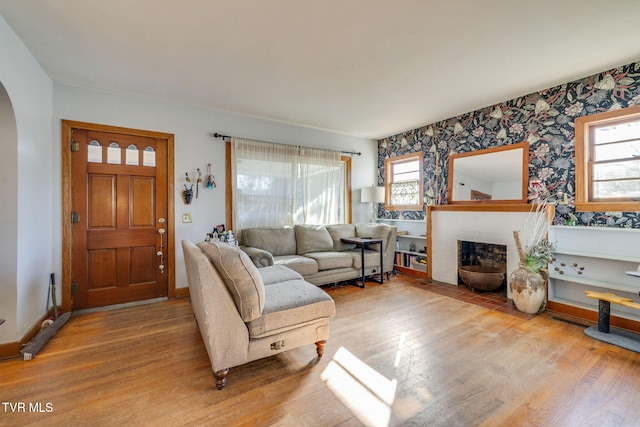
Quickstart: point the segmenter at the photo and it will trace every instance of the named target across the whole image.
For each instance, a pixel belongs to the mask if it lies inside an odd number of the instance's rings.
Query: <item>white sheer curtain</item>
[[[322,224],[344,222],[344,172],[339,152],[236,138],[232,138],[231,143],[232,190],[233,204],[234,231],[239,234],[242,229],[260,226],[306,224]]]
[[[320,149],[301,147],[299,161],[299,177],[302,201],[298,205],[298,213],[295,218],[295,223],[306,224],[332,224],[344,222],[343,204],[344,198],[345,184],[340,156],[340,152]]]

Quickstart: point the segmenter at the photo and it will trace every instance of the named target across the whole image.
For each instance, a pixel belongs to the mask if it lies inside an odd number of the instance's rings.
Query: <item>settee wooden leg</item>
[[[226,377],[229,371],[229,369],[226,369],[215,372],[216,384],[217,390],[221,390],[225,387],[226,383]]]
[[[326,340],[322,340],[324,341],[319,341],[315,343],[318,357],[318,360],[321,359],[324,353],[324,349],[326,342]]]

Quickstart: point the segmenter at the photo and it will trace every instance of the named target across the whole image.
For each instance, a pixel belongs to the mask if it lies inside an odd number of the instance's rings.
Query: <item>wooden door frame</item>
[[[62,210],[62,267],[61,276],[62,312],[72,311],[72,295],[71,291],[73,238],[71,218],[72,208],[72,158],[70,149],[72,134],[72,129],[80,129],[123,134],[163,139],[167,141],[167,214],[168,234],[167,257],[168,263],[166,271],[167,275],[168,298],[173,298],[177,296],[175,284],[175,229],[174,178],[174,135],[172,134],[98,124],[66,120],[62,119],[61,128]]]

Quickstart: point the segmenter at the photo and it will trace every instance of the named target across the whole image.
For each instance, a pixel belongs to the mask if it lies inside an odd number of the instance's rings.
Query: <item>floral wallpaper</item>
[[[585,78],[458,116],[393,136],[378,141],[378,185],[384,185],[384,162],[386,158],[418,151],[424,151],[425,203],[447,204],[448,157],[452,154],[528,141],[530,149],[529,180],[537,180],[540,184],[535,191],[530,188],[528,197],[531,201],[545,195],[556,195],[561,192],[567,195],[568,205],[556,205],[556,222],[561,223],[570,218],[576,217],[578,225],[589,225],[640,228],[640,212],[576,212],[574,208],[575,197],[574,184],[574,121],[576,117],[618,109],[640,103],[640,61]],[[398,219],[424,219],[425,211],[385,211],[382,206],[378,212],[379,218]]]

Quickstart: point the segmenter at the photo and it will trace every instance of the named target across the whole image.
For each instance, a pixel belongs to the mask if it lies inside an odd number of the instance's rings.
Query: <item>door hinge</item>
[[[77,293],[79,289],[79,285],[77,283],[73,282],[71,282],[71,294],[73,297]]]
[[[71,152],[78,152],[80,148],[80,144],[77,142],[72,140],[71,143]]]
[[[72,212],[71,215],[71,223],[79,223],[80,221],[80,215],[78,213],[74,212]]]

